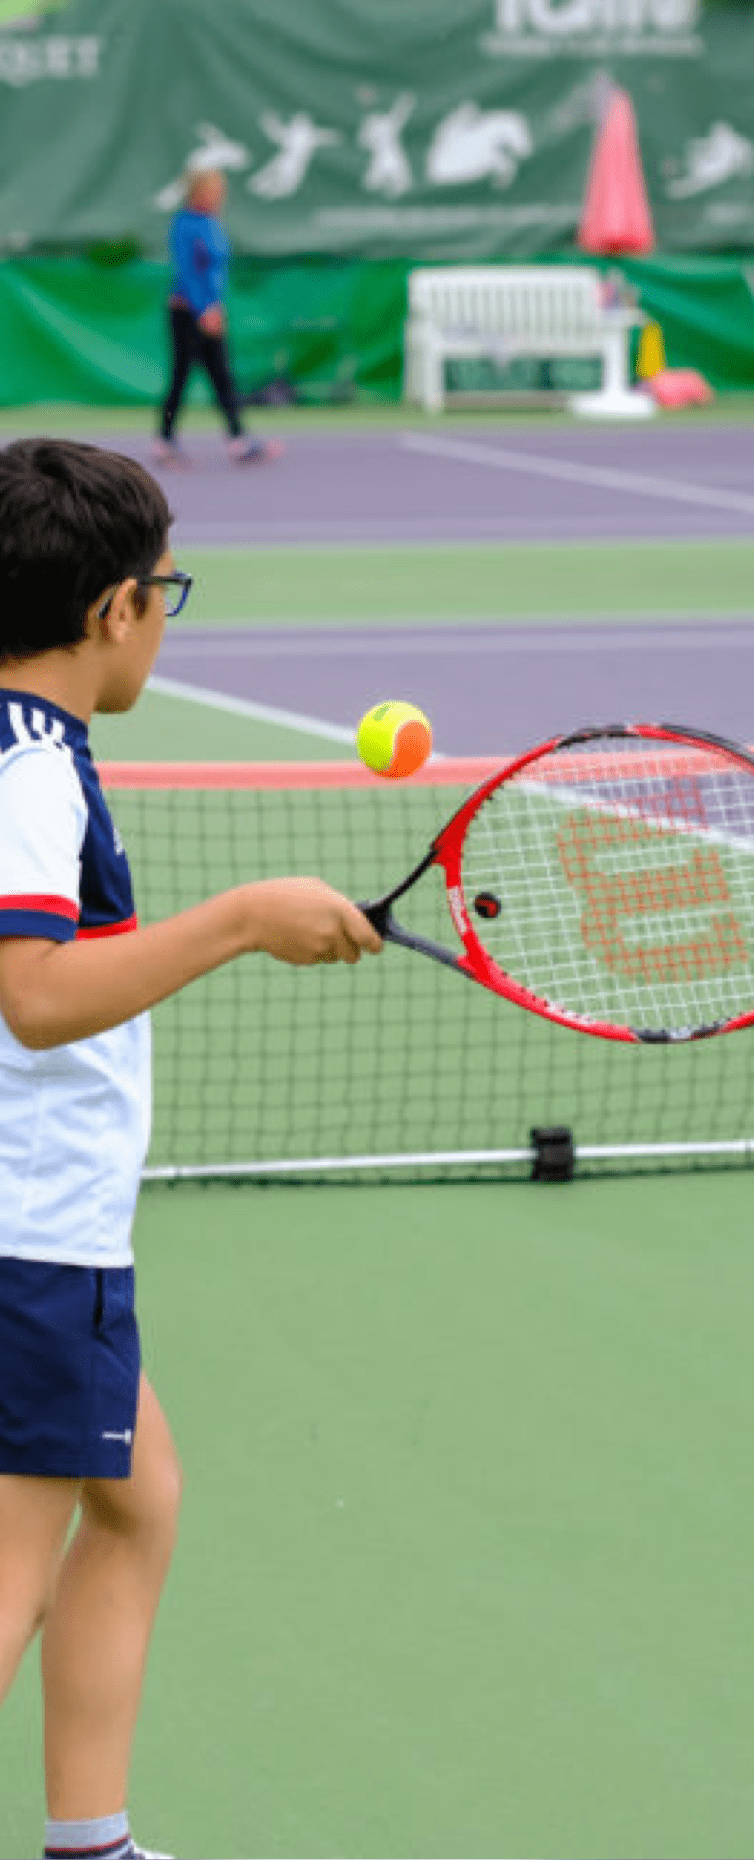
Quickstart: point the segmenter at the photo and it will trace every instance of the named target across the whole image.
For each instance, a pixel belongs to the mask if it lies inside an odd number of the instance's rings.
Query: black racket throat
[[[437,848],[434,842],[428,852],[422,859],[398,885],[380,899],[366,902],[360,902],[358,907],[368,919],[379,935],[390,940],[402,940],[407,933],[403,933],[400,938],[394,933],[401,928],[392,915],[392,905],[411,888],[414,884],[436,860]]]
[[[389,904],[382,903],[375,906],[361,903],[360,908],[383,940],[389,941],[424,955],[459,972],[464,973],[462,957],[434,942],[406,929],[393,917]]]
[[[410,931],[398,922],[393,913],[392,907],[436,861],[437,849],[434,843],[428,853],[402,882],[399,886],[379,900],[359,903],[359,907],[382,939],[391,942],[427,956],[458,971],[463,972],[461,956],[418,934]]]

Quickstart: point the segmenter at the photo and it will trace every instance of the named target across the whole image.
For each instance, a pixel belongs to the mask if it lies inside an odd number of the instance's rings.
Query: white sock
[[[45,1821],[45,1860],[127,1860],[131,1844],[128,1817],[125,1812],[114,1816],[81,1821]]]

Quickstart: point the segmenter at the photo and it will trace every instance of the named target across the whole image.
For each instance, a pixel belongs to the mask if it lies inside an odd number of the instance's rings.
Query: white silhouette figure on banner
[[[686,173],[668,181],[666,191],[671,198],[681,199],[695,196],[727,181],[738,175],[749,175],[754,167],[754,144],[739,134],[727,123],[720,122],[713,125],[707,137],[690,140],[685,149]]]
[[[473,102],[465,102],[448,115],[438,126],[429,148],[426,163],[427,178],[435,186],[463,185],[489,177],[499,187],[508,186],[515,177],[519,163],[532,154],[532,141],[526,118],[515,112],[482,110]]]
[[[415,95],[407,92],[400,95],[389,112],[374,112],[363,118],[358,134],[359,145],[370,153],[372,157],[363,182],[365,189],[394,197],[402,195],[411,188],[413,179],[412,170],[400,140],[401,134],[415,106]]]
[[[317,126],[306,113],[298,112],[286,123],[275,112],[265,111],[260,118],[262,127],[269,140],[278,144],[279,153],[249,179],[247,186],[263,199],[281,199],[297,192],[305,178],[312,160],[318,150],[335,145],[342,140],[338,131]]]
[[[168,184],[154,197],[153,204],[161,210],[172,212],[179,207],[184,195],[184,176],[187,171],[194,173],[219,170],[236,171],[247,166],[251,157],[249,151],[244,145],[230,140],[223,131],[208,123],[201,123],[197,127],[198,146],[191,151],[187,158],[183,174]]]

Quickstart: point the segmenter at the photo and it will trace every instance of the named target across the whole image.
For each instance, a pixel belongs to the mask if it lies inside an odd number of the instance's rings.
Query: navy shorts
[[[99,1269],[0,1257],[0,1474],[88,1479],[130,1477],[140,1373],[140,1343],[134,1308],[134,1267]]]

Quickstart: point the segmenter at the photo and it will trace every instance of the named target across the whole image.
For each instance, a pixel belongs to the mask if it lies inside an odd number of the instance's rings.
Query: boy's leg
[[[0,1474],[0,1704],[7,1693],[26,1647],[40,1625],[56,1575],[66,1536],[80,1493],[80,1482],[66,1479],[40,1478]]]
[[[146,1377],[141,1376],[131,1475],[127,1480],[91,1480],[82,1487],[82,1520],[61,1569],[42,1639],[42,1666],[45,1697],[45,1746],[48,1812],[55,1821],[87,1821],[119,1814],[126,1806],[129,1760],[152,1626],[174,1545],[180,1499],[180,1470],[167,1422]]]

